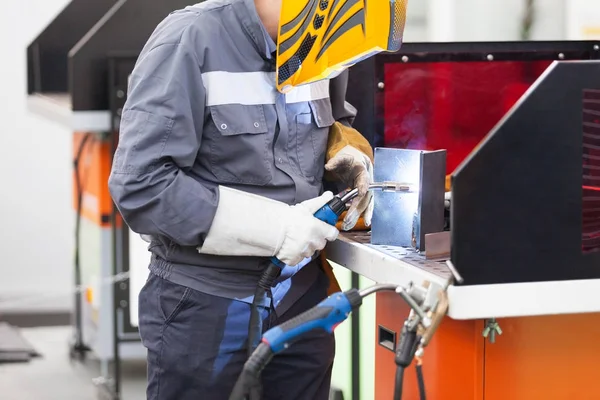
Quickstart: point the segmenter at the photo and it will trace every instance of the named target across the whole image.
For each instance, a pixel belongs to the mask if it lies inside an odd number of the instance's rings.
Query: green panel
[[[351,399],[352,390],[351,361],[351,317],[335,329],[336,346],[336,354],[333,368],[332,379],[332,387],[336,388],[342,391],[345,399]],[[335,275],[342,290],[347,290],[351,288],[351,272],[347,269],[332,263]]]
[[[374,390],[375,378],[374,374],[375,368],[376,319],[375,299],[375,295],[371,295],[363,300],[363,304],[361,308],[360,319],[360,339],[361,383],[360,400],[374,400]],[[374,285],[375,282],[361,276],[359,281],[361,289]]]
[[[373,295],[364,299],[360,315],[360,333],[361,385],[360,400],[374,400],[375,335],[375,296]],[[351,363],[352,359],[351,350],[351,317],[335,330],[336,344],[336,356],[333,369],[332,386],[343,391],[344,399],[351,400],[352,388],[352,368]],[[351,272],[347,269],[336,264],[332,263],[334,273],[343,291],[351,288]],[[360,289],[368,287],[376,283],[366,278],[360,277]]]

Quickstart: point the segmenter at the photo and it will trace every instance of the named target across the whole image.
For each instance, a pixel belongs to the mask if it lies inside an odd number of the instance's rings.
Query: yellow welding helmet
[[[362,60],[383,51],[397,52],[401,47],[406,18],[407,0],[282,0],[282,5],[277,45],[277,89],[281,92],[286,92],[293,87],[336,76],[344,70]]]

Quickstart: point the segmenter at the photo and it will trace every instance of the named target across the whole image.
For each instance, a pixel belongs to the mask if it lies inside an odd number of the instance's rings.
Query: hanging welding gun
[[[407,320],[403,327],[399,343],[395,354],[396,372],[395,379],[394,400],[402,400],[404,377],[404,373],[406,369],[413,361],[417,352],[420,347],[421,338],[418,334],[416,328],[412,328],[410,323]],[[416,364],[420,400],[426,400],[424,381],[420,362]]]
[[[409,319],[406,324],[406,334],[400,344],[399,348],[404,349],[397,354],[397,360],[404,368],[410,364],[418,348],[423,347],[430,336],[433,329],[439,325],[439,318],[436,313],[427,312],[403,287],[392,284],[378,284],[360,291],[353,289],[343,292],[335,293],[314,307],[279,326],[272,328],[264,334],[260,343],[247,360],[232,392],[228,400],[253,400],[261,398],[262,388],[260,384],[260,376],[264,368],[276,354],[286,349],[296,341],[300,339],[308,332],[318,329],[323,330],[331,334],[338,325],[348,318],[349,314],[362,305],[363,298],[380,291],[393,291],[400,295],[412,308]],[[401,397],[402,391],[402,379],[396,391]]]
[[[286,349],[305,334],[316,329],[320,329],[332,334],[335,328],[346,319],[352,312],[362,305],[363,298],[379,291],[396,291],[398,285],[383,284],[370,287],[361,291],[354,289],[333,294],[314,307],[286,322],[269,330],[264,334],[260,343],[246,362],[242,372],[237,381],[229,400],[251,400],[260,399],[259,395],[263,392],[260,383],[260,375],[265,367],[276,354]]]
[[[448,304],[447,292],[441,289],[437,294],[437,301],[430,307],[427,305],[414,305],[409,302],[412,309],[407,319],[404,323],[395,355],[396,373],[395,377],[394,400],[402,400],[404,381],[404,373],[406,369],[414,361],[416,361],[415,365],[419,395],[419,400],[426,400],[426,395],[424,379],[421,360],[425,348],[429,343],[447,312],[448,308]],[[400,286],[397,291],[406,300],[409,294],[403,294]]]

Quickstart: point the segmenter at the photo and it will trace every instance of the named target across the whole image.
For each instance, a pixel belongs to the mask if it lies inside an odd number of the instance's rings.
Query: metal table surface
[[[327,250],[327,258],[333,262],[349,269],[378,283],[390,283],[402,285],[407,285],[412,282],[419,284],[425,281],[433,282],[445,288],[451,278],[451,274],[444,263],[426,260],[424,256],[409,248],[370,244],[370,234],[366,232],[353,232],[351,233],[341,233],[338,240],[328,245]]]
[[[600,312],[600,279],[587,280],[555,281],[506,284],[459,286],[450,285],[448,289],[449,307],[448,316],[453,319],[462,320],[550,315]],[[422,255],[413,250],[400,247],[370,245],[370,233],[364,232],[341,233],[339,239],[327,246],[327,257],[330,261],[378,283],[389,283],[401,285],[419,284],[426,280],[444,288],[451,279],[451,274],[444,263],[428,260]]]

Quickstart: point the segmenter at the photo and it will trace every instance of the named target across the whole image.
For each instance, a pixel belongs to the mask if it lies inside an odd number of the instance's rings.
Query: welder
[[[367,226],[372,212],[371,194],[366,190],[372,179],[372,150],[366,140],[350,126],[357,112],[345,99],[348,65],[380,50],[390,50],[401,42],[404,10],[394,10],[393,2],[381,1],[390,29],[368,35],[367,2],[291,0],[283,0],[210,0],[172,13],[158,25],[141,52],[130,78],[126,103],[122,111],[119,140],[108,185],[116,206],[131,229],[148,240],[151,256],[149,277],[139,296],[139,332],[148,353],[147,398],[164,400],[227,399],[246,359],[250,308],[259,277],[273,256],[286,264],[261,309],[264,330],[281,323],[316,305],[327,296],[331,273],[320,261],[319,252],[340,233],[336,228],[313,217],[314,213],[334,196],[324,190],[324,174],[345,187],[358,187],[360,194],[352,203],[341,228],[351,230],[361,216]],[[273,361],[263,373],[264,399],[328,399],[335,339],[325,332],[315,332]],[[391,17],[401,12],[401,23]]]

